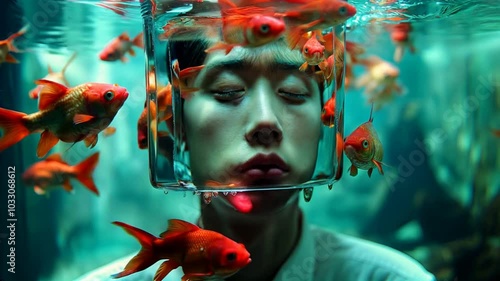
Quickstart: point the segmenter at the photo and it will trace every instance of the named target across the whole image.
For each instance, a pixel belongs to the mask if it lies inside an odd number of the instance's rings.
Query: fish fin
[[[35,185],[34,188],[34,192],[39,195],[42,195],[46,194],[46,191],[40,187]]]
[[[225,50],[225,54],[227,55],[236,45],[223,42],[217,42],[210,47],[205,50],[206,53],[210,53],[219,50]]]
[[[382,164],[381,162],[374,159],[372,161],[377,168],[380,174],[383,175],[384,175],[384,170],[383,172]]]
[[[199,88],[189,87],[181,87],[181,98],[188,100],[193,94],[199,90]]]
[[[37,156],[40,158],[44,157],[58,142],[59,140],[60,139],[51,132],[47,130],[46,130],[42,132],[41,137],[38,144],[37,151]]]
[[[138,228],[132,226],[122,222],[116,221],[112,223],[123,228],[127,233],[131,235],[138,240],[142,247],[138,254],[131,259],[127,264],[122,272],[112,275],[113,278],[118,278],[126,276],[145,269],[154,264],[158,259],[155,255],[152,248],[154,242],[157,238],[151,234]]]
[[[117,37],[121,40],[127,41],[130,41],[130,37],[126,31],[125,31]]]
[[[75,58],[77,54],[77,52],[74,52],[71,57],[70,57],[66,63],[63,67],[61,71],[61,72],[63,75],[64,77],[64,74],[67,68]]]
[[[133,39],[132,44],[140,48],[144,48],[143,32],[140,33]]]
[[[368,172],[368,177],[370,178],[373,171],[373,168],[369,168],[371,169],[368,169],[367,174]]]
[[[179,79],[183,80],[189,78],[191,78],[198,74],[205,66],[206,65],[198,65],[200,66],[189,67],[184,69],[179,72]]]
[[[358,170],[356,166],[352,165],[351,164],[350,171],[350,175],[352,176],[356,176],[358,174]]]
[[[154,277],[153,281],[160,281],[164,279],[172,270],[180,266],[181,265],[177,263],[173,260],[170,260],[163,262],[157,270]]]
[[[48,73],[50,73],[48,74],[53,73],[53,71],[50,65],[48,65]]]
[[[94,148],[97,143],[98,139],[98,135],[96,134],[89,134],[91,135],[87,135],[84,140],[84,144],[86,145],[86,147]]]
[[[15,144],[19,142],[31,133],[26,127],[24,121],[24,117],[28,115],[24,113],[6,109],[0,108],[0,130],[2,133],[0,136],[0,152]]]
[[[90,115],[82,114],[76,114],[73,118],[73,123],[76,125],[87,122],[92,121],[90,120],[94,119],[94,116]]]
[[[120,58],[120,62],[121,61],[124,63],[128,62],[128,58],[124,56],[121,56]]]
[[[37,86],[29,92],[29,97],[33,99],[38,99],[39,95],[39,93],[41,90],[43,86],[39,85]]]
[[[111,126],[108,127],[103,130],[103,134],[106,136],[110,136],[114,134],[116,132],[116,128]]]
[[[19,62],[12,54],[8,53],[7,54],[5,58],[5,62],[12,63],[19,63]]]
[[[397,46],[396,44],[393,60],[398,63],[401,61],[404,54],[404,46],[399,44]]]
[[[68,90],[66,86],[50,80],[41,79],[34,82],[38,85],[44,86],[40,89],[39,94],[38,108],[41,110],[45,110],[67,94]]]
[[[67,181],[66,179],[63,183],[63,186],[64,190],[69,191],[67,192],[72,192],[73,190],[73,188],[68,178]]]
[[[129,48],[128,52],[131,56],[135,56],[136,54],[134,50],[131,48],[133,47]]]
[[[168,131],[159,131],[158,133],[158,137],[168,137],[170,135]]]
[[[307,61],[303,63],[299,68],[300,71],[306,71],[308,66],[309,66],[308,62]]]
[[[97,152],[92,155],[78,164],[72,167],[75,171],[76,177],[82,184],[97,195],[99,195],[98,189],[95,185],[92,175],[93,171],[94,171],[99,159],[99,152]]]
[[[67,162],[66,162],[62,159],[61,154],[57,153],[56,153],[54,154],[53,154],[49,156],[44,160],[47,161],[53,161],[65,164],[67,164]]]
[[[200,229],[199,227],[191,223],[182,220],[176,219],[170,219],[168,222],[168,226],[167,231],[164,232],[160,234],[160,237],[167,239],[178,235],[183,233],[195,231]]]

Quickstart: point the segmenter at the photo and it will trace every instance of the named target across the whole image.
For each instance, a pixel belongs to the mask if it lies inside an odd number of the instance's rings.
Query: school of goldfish
[[[188,36],[194,33],[202,33],[211,37],[221,31],[221,40],[208,47],[205,52],[224,51],[227,55],[234,47],[255,48],[283,38],[291,50],[299,50],[305,62],[300,66],[299,71],[314,71],[319,82],[336,83],[333,92],[323,107],[321,118],[324,125],[330,127],[338,126],[336,138],[336,155],[341,175],[343,152],[351,162],[350,175],[356,177],[359,169],[366,170],[370,177],[374,168],[383,175],[383,148],[373,124],[373,113],[396,96],[402,94],[403,88],[397,81],[400,69],[394,64],[374,55],[368,55],[361,43],[340,40],[341,36],[332,31],[324,34],[323,29],[342,24],[356,14],[356,7],[342,0],[284,0],[290,4],[297,5],[295,9],[280,11],[265,5],[269,0],[241,0],[238,6],[230,0],[217,0],[222,14],[220,18],[203,18],[175,19],[165,25],[159,39],[167,39],[173,36]],[[49,65],[47,75],[36,81],[35,86],[28,94],[30,98],[38,100],[38,112],[28,114],[0,107],[0,152],[16,144],[30,134],[40,132],[41,136],[35,154],[42,159],[60,141],[74,144],[83,141],[86,146],[92,148],[97,144],[99,132],[108,137],[117,130],[109,125],[128,98],[128,90],[115,84],[87,82],[71,86],[64,74],[77,55],[75,52],[61,68],[61,72],[55,72]],[[228,277],[251,262],[250,255],[244,246],[216,232],[205,230],[185,221],[174,219],[169,221],[168,229],[158,237],[122,222],[113,222],[138,240],[142,247],[138,254],[114,278],[123,277],[148,268],[159,260],[166,259],[157,270],[154,280],[161,280],[177,267],[182,267],[184,274],[182,280],[199,280]],[[199,89],[187,87],[185,80],[194,77],[203,69],[204,65],[181,69],[178,62],[174,61],[171,69],[173,76],[171,82],[153,89],[156,94],[156,102],[146,103],[137,123],[137,142],[139,150],[148,148],[148,135],[158,137],[159,150],[167,159],[172,159],[172,152],[161,148],[163,142],[166,148],[172,146],[172,87],[181,88],[182,98],[187,99]],[[23,175],[24,184],[32,186],[36,194],[46,194],[59,186],[70,193],[73,189],[69,179],[76,179],[94,194],[100,195],[91,175],[98,164],[99,152],[72,166],[65,162],[60,154],[53,154],[29,167]],[[344,138],[343,111],[337,116],[336,107],[336,93],[343,84],[346,89],[363,87],[372,107],[368,121],[360,125]],[[95,59],[112,63],[118,61],[125,63],[129,60],[126,55],[135,56],[135,50],[144,48],[143,32],[131,39],[126,31],[106,43]],[[411,34],[412,26],[402,18],[392,18],[395,24],[385,26],[395,47],[394,62],[400,63],[406,48],[412,53],[416,52]],[[19,63],[12,53],[21,52],[14,44],[15,40],[30,30],[28,25],[0,42],[0,63]],[[108,1],[96,4],[123,16],[129,0]],[[238,203],[234,204],[240,212],[250,212],[253,206],[243,197],[233,197]],[[364,67],[365,73],[358,77],[353,74],[355,66]],[[158,125],[164,121],[169,131],[158,131]],[[217,196],[215,192],[207,194],[206,202]],[[498,128],[492,134],[500,136]],[[221,184],[206,182],[208,186]],[[148,111],[152,118],[148,124]]]

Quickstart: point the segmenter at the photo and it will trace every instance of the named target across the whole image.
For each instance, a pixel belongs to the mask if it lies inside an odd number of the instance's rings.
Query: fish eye
[[[105,100],[107,101],[111,101],[114,97],[114,92],[112,91],[107,91],[104,95]]]
[[[260,26],[260,31],[264,33],[265,33],[269,32],[270,28],[271,27],[267,24],[264,24]]]
[[[343,6],[339,8],[339,12],[341,15],[345,15],[347,12],[347,8],[344,6]]]
[[[236,259],[236,253],[232,252],[231,253],[227,253],[226,255],[226,259],[229,261],[235,261]]]
[[[363,146],[363,148],[368,148],[369,145],[368,140],[363,140],[362,144]]]
[[[304,51],[307,55],[308,53],[308,48],[306,47],[305,46]]]

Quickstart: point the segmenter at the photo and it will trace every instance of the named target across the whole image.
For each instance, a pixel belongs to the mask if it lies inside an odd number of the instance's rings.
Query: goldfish
[[[390,27],[390,34],[392,42],[394,43],[396,47],[394,55],[394,62],[400,62],[404,53],[405,48],[408,47],[411,53],[415,53],[416,50],[411,37],[410,34],[412,30],[411,22],[403,22],[394,25]]]
[[[144,48],[143,39],[143,32],[140,33],[131,41],[129,36],[127,32],[123,32],[123,33],[109,42],[101,52],[99,55],[99,58],[104,61],[112,61],[121,60],[122,62],[126,62],[129,60],[124,56],[128,52],[130,55],[135,56],[135,52],[131,46],[135,46],[140,48]]]
[[[335,46],[334,48],[334,53],[324,60],[317,65],[321,70],[324,78],[327,82],[327,84],[331,84],[331,83],[335,77],[336,89],[338,91],[343,82],[344,64],[344,45],[335,35],[332,39],[334,43],[331,45]],[[326,49],[333,49],[333,47],[329,47],[327,44]]]
[[[185,68],[181,70],[180,67],[179,62],[176,58],[172,63],[172,70],[175,77],[172,81],[173,87],[180,89],[182,98],[187,99],[195,92],[199,90],[198,88],[190,87],[186,85],[186,80],[194,77],[199,74],[199,72],[203,69],[205,65],[202,65]]]
[[[45,86],[41,89],[38,106],[40,111],[30,114],[0,108],[0,127],[3,131],[3,136],[0,137],[0,152],[20,141],[32,133],[43,131],[37,149],[37,156],[41,158],[60,140],[64,142],[77,142],[83,140],[87,147],[94,147],[97,142],[97,134],[109,126],[111,122],[128,97],[128,93],[126,89],[117,85],[97,83],[87,83],[71,88],[49,80],[38,80],[36,84]]]
[[[92,177],[92,174],[99,160],[99,152],[97,152],[92,155],[78,164],[73,166],[68,165],[62,158],[60,154],[53,154],[42,161],[36,163],[31,166],[23,173],[22,178],[23,182],[27,185],[33,185],[36,193],[40,195],[45,194],[50,191],[50,190],[62,185],[65,191],[71,192],[73,188],[70,182],[70,178],[76,178],[87,188],[95,194],[100,195]]]
[[[67,87],[70,87],[68,82],[65,76],[65,72],[67,68],[74,59],[76,56],[76,52],[75,52],[66,63],[63,67],[61,71],[62,72],[54,72],[51,68],[49,64],[48,69],[48,74],[43,78],[41,79],[53,81],[64,85]],[[38,99],[38,94],[43,86],[42,85],[38,85],[33,89],[29,92],[29,97],[33,99]]]
[[[320,64],[321,62],[325,60],[325,46],[318,41],[316,35],[312,35],[306,42],[302,48],[301,52],[305,61],[300,67],[299,70],[304,71],[306,70],[308,66],[312,66]]]
[[[250,47],[256,47],[264,45],[277,39],[285,32],[285,24],[283,19],[275,18],[276,17],[257,14],[243,15],[237,14],[239,15],[229,15],[223,17],[223,25],[222,30],[223,42],[218,42],[214,44],[205,51],[208,53],[218,50],[224,50],[227,55],[235,46]]]
[[[181,266],[184,273],[181,281],[194,280],[200,280],[208,278],[225,278],[237,272],[251,262],[250,255],[243,244],[235,242],[219,233],[201,228],[188,222],[177,219],[169,219],[168,224],[168,229],[157,237],[145,231],[122,222],[116,221],[112,223],[121,227],[128,233],[138,240],[142,247],[138,254],[130,260],[123,270],[112,277],[117,278],[123,277],[145,269],[162,259],[169,259],[160,265],[153,280],[162,280],[174,269]]]
[[[15,39],[23,35],[27,32],[29,26],[27,25],[26,25],[17,32],[11,35],[6,39],[2,40],[0,40],[0,63],[6,62],[9,63],[19,63],[19,61],[11,54],[8,52],[21,52],[17,48],[13,43]]]
[[[334,91],[331,98],[327,100],[327,101],[323,107],[321,115],[321,119],[324,125],[330,127],[334,127],[335,115],[336,98],[336,94]]]
[[[357,12],[355,7],[343,0],[314,0],[310,1],[300,0],[286,0],[288,2],[301,4],[296,9],[292,9],[284,13],[283,16],[290,27],[290,29],[285,36],[289,46],[292,50],[300,40],[301,36],[306,32],[320,29],[324,29],[344,23],[348,19],[354,16]]]
[[[358,172],[358,169],[368,170],[368,175],[370,178],[374,167],[377,168],[380,174],[384,174],[382,166],[383,152],[383,148],[380,140],[373,126],[373,103],[369,120],[356,128],[351,134],[347,136],[344,142],[343,148],[346,155],[351,162],[350,173],[351,176],[356,176]]]
[[[153,126],[154,130],[153,135],[156,135],[156,124],[163,121],[170,119],[172,116],[172,87],[169,82],[166,86],[160,87],[156,97],[157,98],[158,110],[154,102],[150,101],[150,109],[153,121]],[[138,143],[140,149],[146,149],[148,146],[148,126],[147,119],[148,113],[146,104],[139,118],[137,126],[138,134]],[[160,136],[169,136],[168,132],[159,132]]]
[[[393,93],[401,93],[403,88],[396,82],[400,72],[398,67],[376,56],[372,56],[365,59],[361,59],[359,62],[365,66],[367,71],[362,76],[357,79],[356,84],[357,87],[365,87],[365,94],[370,97],[369,101],[377,102],[376,109],[378,109],[382,106],[380,102],[392,99]]]

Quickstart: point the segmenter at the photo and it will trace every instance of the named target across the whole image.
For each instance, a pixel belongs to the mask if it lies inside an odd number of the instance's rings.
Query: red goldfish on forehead
[[[378,169],[380,174],[384,174],[382,167],[383,149],[382,145],[372,123],[373,119],[372,115],[373,111],[373,103],[369,120],[358,127],[348,136],[346,138],[344,142],[344,151],[346,155],[351,162],[350,173],[351,176],[356,176],[358,172],[358,169],[368,170],[368,176],[370,177],[374,168]]]
[[[127,52],[131,54],[129,55],[135,56],[135,52],[131,46],[136,46],[140,48],[144,48],[143,41],[143,32],[139,33],[131,42],[129,35],[125,32],[124,32],[116,38],[109,42],[99,55],[99,58],[104,61],[112,61],[121,60],[122,62],[126,62],[129,60],[124,56]]]
[[[69,192],[73,190],[70,180],[72,178],[76,178],[86,187],[95,194],[99,195],[99,193],[92,178],[92,174],[98,162],[99,156],[98,151],[80,163],[74,166],[70,166],[64,161],[62,159],[60,154],[54,154],[48,157],[44,160],[36,163],[29,167],[23,174],[22,178],[25,185],[34,185],[34,191],[38,194],[44,194],[58,186],[62,185],[65,190]]]
[[[287,0],[287,2],[302,4],[291,11],[284,13],[284,18],[291,27],[286,36],[289,45],[291,49],[295,48],[296,44],[300,41],[300,37],[306,32],[320,29],[324,29],[341,24],[356,14],[356,8],[345,1],[341,0],[314,0],[310,1],[302,0]]]
[[[38,80],[36,84],[43,85],[39,100],[39,111],[29,115],[24,113],[0,108],[0,127],[3,131],[3,135],[0,139],[0,152],[20,141],[31,133],[42,131],[41,137],[37,149],[37,157],[43,157],[59,140],[71,143],[84,140],[86,145],[93,147],[97,142],[97,134],[107,128],[128,97],[127,89],[116,85],[97,83],[88,83],[70,88],[52,81],[44,80]]]
[[[159,238],[145,231],[121,222],[113,222],[138,240],[142,247],[138,254],[127,264],[122,272],[115,274],[114,278],[123,277],[145,269],[162,259],[169,259],[161,264],[155,275],[154,280],[161,281],[174,269],[181,266],[184,273],[181,281],[194,280],[203,280],[215,278],[223,279],[233,274],[251,262],[250,255],[243,244],[234,241],[216,232],[202,229],[195,225],[188,222],[176,219],[170,219],[167,231],[161,234]]]
[[[205,51],[208,53],[217,50],[224,50],[227,55],[235,46],[250,47],[258,47],[278,39],[285,30],[285,24],[283,20],[270,16],[255,14],[257,15],[232,15],[223,17],[223,26],[222,30],[223,42],[216,43]]]
[[[61,71],[61,72],[53,72],[49,64],[48,69],[48,74],[43,78],[41,79],[46,80],[48,80],[53,81],[66,86],[67,87],[69,87],[69,83],[66,78],[65,76],[65,72],[67,68],[74,59],[76,57],[76,53],[74,53],[63,67]],[[38,99],[38,94],[41,90],[43,86],[44,85],[39,85],[32,89],[29,93],[30,98],[34,99]]]
[[[21,36],[26,33],[28,29],[28,25],[27,25],[22,28],[22,29],[15,33],[11,35],[6,39],[2,40],[0,40],[0,64],[4,62],[13,63],[18,63],[18,61],[8,52],[20,52],[13,43],[16,38]]]

